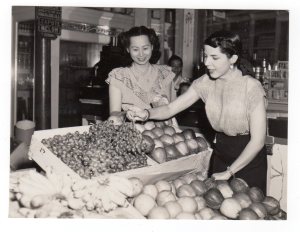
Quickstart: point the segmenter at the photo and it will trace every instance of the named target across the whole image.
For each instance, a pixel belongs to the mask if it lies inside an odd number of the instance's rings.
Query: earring
[[[232,64],[230,64],[230,69],[233,69],[234,67],[234,65]]]

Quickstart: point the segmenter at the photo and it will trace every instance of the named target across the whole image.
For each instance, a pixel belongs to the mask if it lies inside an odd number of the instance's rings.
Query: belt
[[[229,136],[229,137],[242,136],[250,135],[250,133],[249,132],[245,132],[243,133],[239,133],[233,136]],[[217,132],[214,138],[213,143],[216,143],[217,136],[218,134],[227,136],[229,135],[227,135],[223,132]]]

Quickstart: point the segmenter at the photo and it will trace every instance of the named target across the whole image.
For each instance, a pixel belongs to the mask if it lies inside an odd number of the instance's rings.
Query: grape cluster
[[[132,169],[147,166],[147,156],[142,145],[142,134],[134,128],[131,123],[123,123],[122,125],[118,126],[113,125],[111,121],[104,121],[93,125],[91,125],[88,132],[79,133],[78,131],[64,135],[56,135],[51,138],[43,139],[42,142],[47,148],[67,165],[83,178],[91,178],[106,173],[113,173]]]

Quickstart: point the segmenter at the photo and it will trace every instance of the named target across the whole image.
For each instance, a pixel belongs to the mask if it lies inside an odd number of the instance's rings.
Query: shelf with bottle
[[[264,76],[264,79],[267,84],[266,89],[267,96],[269,101],[269,103],[280,104],[287,104],[288,102],[288,62],[286,61],[279,61],[274,64],[272,68],[267,70]]]
[[[28,21],[20,22],[18,26],[18,35],[20,36],[33,37],[34,35],[34,29],[35,23],[34,25],[34,20],[32,20]]]

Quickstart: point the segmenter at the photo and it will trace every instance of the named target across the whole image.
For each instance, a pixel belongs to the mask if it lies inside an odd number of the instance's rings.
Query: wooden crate
[[[148,157],[147,161],[148,165],[147,167],[139,168],[116,173],[113,174],[128,177],[138,177],[145,183],[154,183],[155,181],[163,179],[168,180],[174,179],[187,173],[201,171],[205,177],[209,166],[209,162],[212,151],[213,150],[209,149],[202,152],[160,164]],[[31,144],[29,150],[29,157],[32,159],[44,170],[48,167],[52,168],[55,173],[66,173],[77,178],[81,177],[65,164],[49,150],[46,146],[41,143],[42,139],[53,137],[55,135],[64,135],[68,133],[73,133],[76,131],[82,133],[89,130],[89,126],[81,126],[79,127],[73,127],[56,129],[36,131],[34,133],[31,140]]]

